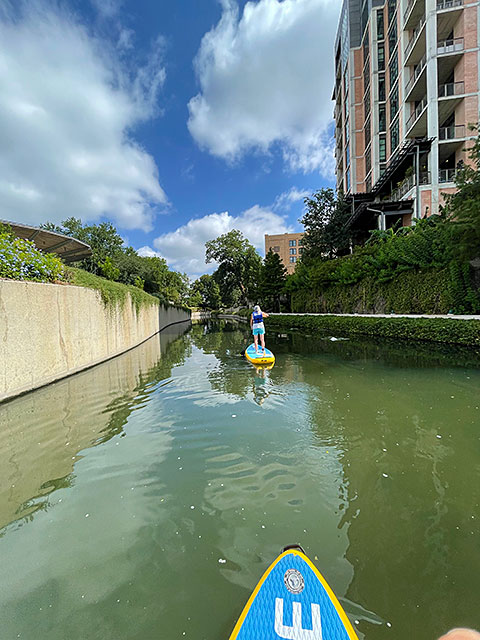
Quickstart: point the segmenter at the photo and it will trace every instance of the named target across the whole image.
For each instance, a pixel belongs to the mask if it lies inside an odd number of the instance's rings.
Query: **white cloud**
[[[14,19],[0,11],[0,188],[1,218],[33,224],[48,220],[57,222],[71,215],[92,221],[106,215],[121,227],[150,229],[156,209],[168,201],[160,185],[155,161],[132,137],[131,130],[138,122],[154,116],[159,91],[165,79],[165,71],[161,64],[162,40],[157,42],[145,67],[131,72],[116,58],[115,46],[99,40],[69,14],[56,11],[42,3],[28,2]],[[102,4],[111,13],[119,5],[115,1]]]
[[[283,193],[276,198],[272,208],[276,211],[284,212],[290,210],[294,204],[300,201],[304,202],[303,201],[305,197],[311,195],[311,190],[300,190],[292,186],[290,190]]]
[[[241,15],[235,0],[222,0],[223,10],[221,20],[203,39],[194,64],[201,90],[189,103],[189,130],[198,144],[217,156],[233,161],[252,149],[266,153],[279,144],[286,162],[292,169],[307,172],[318,170],[331,177],[333,166],[333,145],[329,129],[332,118],[332,105],[330,98],[333,85],[333,46],[340,3],[329,0],[261,0],[247,3]]]
[[[192,219],[186,224],[169,233],[164,234],[156,238],[153,243],[156,251],[149,247],[144,247],[138,252],[142,255],[158,255],[165,258],[169,266],[179,271],[186,272],[193,280],[204,273],[214,271],[216,264],[205,265],[205,243],[233,229],[238,229],[263,256],[264,252],[264,234],[285,233],[291,231],[284,218],[268,209],[255,205],[237,216],[233,216],[227,212],[209,214],[197,219]]]

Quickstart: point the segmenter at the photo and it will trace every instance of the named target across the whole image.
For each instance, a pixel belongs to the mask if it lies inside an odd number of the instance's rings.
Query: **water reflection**
[[[75,463],[81,458],[80,451],[97,444],[102,443],[121,433],[131,413],[144,406],[156,384],[170,376],[171,368],[188,357],[190,346],[188,342],[175,340],[189,328],[189,324],[179,324],[168,328],[136,348],[119,357],[34,392],[0,405],[0,529],[18,518],[31,518],[36,511],[46,509],[48,504],[47,496],[54,490],[71,486],[74,481],[73,471]]]

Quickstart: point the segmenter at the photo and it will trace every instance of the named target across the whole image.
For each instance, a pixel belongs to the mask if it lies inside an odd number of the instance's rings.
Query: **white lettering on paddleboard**
[[[276,598],[275,603],[275,632],[281,638],[289,640],[323,640],[321,624],[320,606],[314,603],[311,605],[312,619],[312,630],[302,628],[302,607],[300,602],[292,602],[293,609],[292,622],[293,623],[291,627],[283,624],[283,609],[284,601],[280,598]]]

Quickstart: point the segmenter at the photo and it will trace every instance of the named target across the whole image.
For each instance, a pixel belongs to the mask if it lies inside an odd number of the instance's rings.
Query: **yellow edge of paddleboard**
[[[274,364],[275,360],[275,356],[268,357],[252,358],[245,352],[245,356],[252,364],[257,365],[263,365]]]
[[[236,639],[251,606],[267,577],[281,559],[288,555],[297,555],[305,561],[319,580],[326,591],[340,618],[351,640],[359,640],[349,620],[336,596],[324,578],[316,567],[306,555],[297,549],[292,549],[284,552],[278,556],[265,572],[251,595],[244,608],[234,628],[229,640],[234,640]]]

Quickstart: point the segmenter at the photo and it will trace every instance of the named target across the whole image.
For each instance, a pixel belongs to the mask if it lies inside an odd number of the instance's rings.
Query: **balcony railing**
[[[404,23],[406,22],[413,6],[415,4],[416,0],[410,0],[408,3],[407,7],[404,14]]]
[[[466,129],[465,125],[451,125],[446,127],[441,127],[439,130],[439,140],[450,140],[461,139],[466,136]]]
[[[452,182],[454,181],[457,170],[456,168],[451,168],[449,169],[443,169],[439,170],[439,183],[445,183]]]
[[[437,55],[445,54],[449,54],[461,52],[464,50],[464,40],[462,36],[458,38],[448,39],[437,43]]]
[[[460,95],[465,92],[464,85],[464,81],[448,83],[439,86],[438,95],[439,98],[443,98],[448,97]]]
[[[454,8],[463,6],[463,0],[437,0],[437,10],[442,10]]]
[[[415,68],[405,88],[405,93],[408,94],[411,88],[412,88],[416,81],[423,71],[426,65],[426,54],[425,54]]]
[[[414,124],[423,112],[427,105],[427,97],[425,96],[419,104],[415,108],[413,112],[408,120],[406,124],[406,131],[408,132],[409,130]]]
[[[402,199],[412,188],[416,186],[416,177],[414,174],[405,179],[396,189],[392,191],[391,195],[387,199],[387,201],[394,202]],[[430,184],[430,172],[426,171],[421,171],[419,178],[419,185],[425,185]]]
[[[423,15],[415,29],[413,31],[412,36],[409,41],[406,47],[405,52],[405,58],[407,58],[417,39],[424,25],[426,20],[425,15]]]

